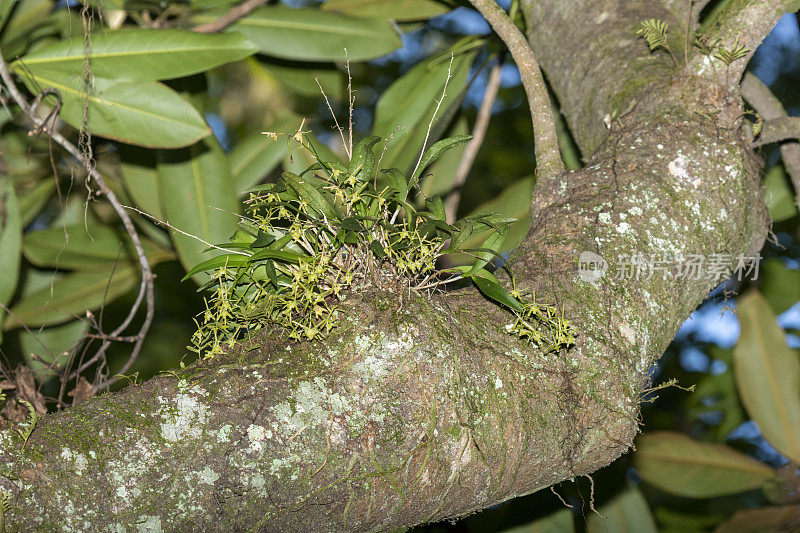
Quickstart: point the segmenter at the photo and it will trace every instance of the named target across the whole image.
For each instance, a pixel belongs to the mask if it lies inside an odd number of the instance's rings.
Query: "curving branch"
[[[754,146],[761,146],[772,143],[788,140],[792,140],[796,141],[800,136],[800,117],[791,116],[786,116],[764,122],[762,130],[758,138],[753,142]]]
[[[746,73],[741,84],[742,95],[766,121],[763,136],[766,132],[766,125],[771,122],[785,120],[787,114],[782,104],[766,86],[752,73]],[[786,170],[789,175],[796,193],[796,202],[800,207],[800,142],[791,141],[781,144],[780,148],[782,157]],[[789,137],[800,138],[800,132],[795,130],[794,135]],[[793,118],[796,124],[797,118]]]
[[[143,301],[147,304],[143,322],[138,332],[134,337],[135,341],[129,358],[116,374],[122,374],[128,370],[137,358],[154,316],[154,300],[153,273],[137,231],[130,217],[115,194],[108,186],[102,176],[77,147],[43,120],[36,115],[36,106],[29,103],[19,90],[9,72],[0,49],[0,78],[14,101],[34,124],[37,131],[45,132],[54,141],[61,146],[87,170],[92,179],[106,197],[121,220],[133,244],[142,273],[141,281],[138,294],[128,314],[121,324],[105,337],[100,347],[91,359],[95,361],[100,359],[110,345],[113,338],[117,337],[130,325]],[[97,385],[99,391],[110,386],[120,378],[116,375]]]
[[[470,0],[471,4],[480,12],[507,46],[520,71],[521,79],[527,95],[533,124],[537,173],[540,179],[549,180],[565,172],[566,168],[561,158],[555,121],[551,108],[549,94],[538,61],[530,45],[522,33],[495,0]]]
[[[737,44],[742,46],[748,50],[747,56],[734,62],[729,69],[732,79],[738,81],[754,52],[782,16],[789,12],[796,11],[800,6],[796,0],[777,0],[773,1],[757,0],[738,0],[724,3],[723,7],[711,18],[703,23],[702,29],[708,36],[711,43],[719,39],[719,45],[732,50]]]

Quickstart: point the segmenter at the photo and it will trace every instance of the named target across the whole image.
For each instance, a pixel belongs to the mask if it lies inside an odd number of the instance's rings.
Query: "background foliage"
[[[208,278],[179,282],[188,269],[209,257],[205,246],[186,232],[213,244],[229,240],[246,191],[258,183],[275,181],[282,171],[301,172],[312,162],[307,155],[266,139],[261,131],[295,132],[305,116],[315,145],[326,147],[326,157],[344,161],[346,143],[337,135],[328,105],[341,123],[348,122],[348,59],[356,103],[353,112],[356,141],[370,134],[389,139],[382,166],[412,170],[431,122],[433,139],[471,132],[492,65],[502,60],[502,86],[485,140],[462,191],[459,214],[493,211],[520,219],[499,248],[509,250],[523,235],[533,176],[530,124],[518,75],[480,17],[454,0],[340,0],[270,3],[217,34],[192,33],[186,29],[218,19],[236,0],[89,0],[85,3],[42,0],[0,2],[0,47],[14,74],[33,96],[44,94],[39,112],[58,130],[77,141],[131,212],[156,275],[156,320],[128,377],[138,381],[192,359],[187,348],[204,302],[196,287]],[[800,441],[800,270],[800,219],[796,200],[774,145],[762,148],[768,170],[763,181],[774,225],[757,281],[720,287],[686,324],[652,373],[655,384],[676,379],[694,393],[671,387],[654,391],[645,404],[637,449],[590,479],[579,480],[523,498],[459,522],[420,529],[578,531],[760,531],[798,528]],[[28,410],[14,398],[26,385],[38,391],[37,410],[62,408],[92,393],[91,383],[102,381],[122,365],[131,347],[117,342],[95,364],[81,365],[99,347],[98,333],[119,325],[135,297],[139,274],[131,244],[115,214],[87,177],[86,169],[41,134],[27,135],[30,126],[4,92],[0,128],[0,273],[3,389],[8,397],[1,414],[12,420]],[[755,56],[751,69],[780,96],[791,115],[800,112],[800,34],[797,17],[788,14]],[[437,160],[421,185],[420,206],[427,196],[450,193],[464,144]],[[580,159],[563,124],[561,144],[568,167],[580,167]],[[62,100],[43,92],[54,87]],[[708,14],[724,1],[709,3]]]

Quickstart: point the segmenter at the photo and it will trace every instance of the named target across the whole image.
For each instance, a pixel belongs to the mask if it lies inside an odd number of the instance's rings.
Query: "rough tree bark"
[[[324,342],[295,345],[266,337],[258,348],[211,360],[43,418],[25,445],[10,430],[0,434],[0,486],[13,495],[6,523],[24,530],[243,530],[276,531],[382,530],[462,515],[606,466],[629,448],[639,428],[638,405],[651,368],[685,319],[719,279],[616,279],[610,274],[590,284],[577,278],[579,253],[590,250],[613,262],[620,254],[673,255],[751,254],[759,250],[768,227],[760,187],[760,167],[740,126],[743,107],[737,85],[746,59],[727,68],[690,50],[688,65],[676,67],[667,54],[651,53],[635,33],[640,20],[658,18],[670,23],[675,54],[681,58],[688,1],[523,0],[531,43],[588,163],[584,169],[536,184],[531,231],[512,259],[518,287],[558,303],[580,331],[576,347],[557,354],[544,354],[503,332],[510,316],[471,291],[425,298],[371,293],[352,296],[342,309],[346,327]],[[729,46],[737,39],[753,51],[783,13],[800,8],[798,0],[732,0],[709,31]]]

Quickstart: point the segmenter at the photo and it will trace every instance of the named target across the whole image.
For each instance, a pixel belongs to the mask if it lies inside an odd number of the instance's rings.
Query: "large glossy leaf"
[[[12,8],[14,7],[16,2],[13,0],[5,0],[0,3],[0,28],[1,30],[9,16]]]
[[[502,533],[573,533],[575,530],[572,514],[569,509],[562,509],[547,516],[523,525],[501,530]]]
[[[328,0],[321,5],[323,9],[361,17],[382,18],[405,21],[423,20],[446,12],[451,8],[442,2],[434,0]]]
[[[307,63],[289,62],[276,60],[269,62],[260,61],[258,65],[292,92],[307,97],[321,98],[323,94],[331,100],[341,100],[344,96],[346,85],[344,72],[340,70],[332,63]]]
[[[800,508],[796,505],[788,505],[784,506],[769,506],[737,512],[728,520],[723,523],[716,529],[714,533],[777,533],[794,531],[800,521]]]
[[[764,260],[760,265],[759,286],[761,292],[776,315],[786,311],[800,300],[800,270],[788,268],[780,258]]]
[[[610,501],[599,507],[598,512],[590,515],[587,524],[587,533],[616,533],[621,532],[654,533],[658,531],[647,501],[638,489],[634,487],[629,487],[618,494]]]
[[[25,0],[16,2],[16,6],[11,12],[0,37],[3,55],[6,60],[11,60],[18,54],[22,53],[29,42],[52,31],[46,24],[42,24],[47,18],[55,6],[51,0]],[[2,3],[8,3],[9,0],[3,0]]]
[[[788,348],[785,336],[768,304],[760,293],[752,289],[738,300],[738,315],[741,326],[741,335],[733,351],[734,359],[734,368],[740,396],[747,412],[758,425],[765,439],[784,455],[796,462],[800,462],[800,361],[796,352]]]
[[[31,369],[39,382],[43,382],[57,375],[55,370],[49,365],[56,362],[64,368],[70,353],[81,339],[88,326],[87,322],[77,319],[57,326],[28,331],[20,331],[19,336],[20,347],[27,364]],[[31,355],[36,354],[36,358]]]
[[[201,239],[207,243],[217,243],[226,242],[236,229],[240,208],[235,187],[230,175],[227,158],[216,140],[211,138],[187,149],[160,153],[158,166],[159,182],[164,212],[168,223],[177,229]],[[187,270],[217,254],[204,252],[209,246],[194,238],[186,236],[174,230],[170,230],[181,263]],[[207,276],[194,276],[195,282],[205,283]]]
[[[231,176],[235,184],[236,190],[240,195],[261,181],[280,164],[287,152],[287,146],[284,138],[280,138],[276,141],[260,133],[256,133],[240,141],[229,155],[229,160]],[[294,133],[301,122],[298,118],[290,116],[279,119],[267,126],[265,130],[278,133]]]
[[[185,30],[171,29],[158,30],[148,29],[122,29],[115,31],[103,31],[92,35],[88,56],[92,73],[98,77],[111,79],[135,81],[147,81],[177,78],[204,71],[224,63],[236,61],[255,53],[257,48],[240,34],[204,34]],[[87,54],[83,42],[63,40],[24,56],[20,60],[29,71],[46,76],[81,76]],[[19,68],[19,63],[15,62],[12,67]]]
[[[39,213],[56,190],[56,184],[54,178],[45,178],[19,197],[19,207],[21,223],[23,227],[27,226]]]
[[[792,189],[782,164],[778,164],[769,170],[764,178],[764,184],[766,191],[766,197],[769,214],[773,221],[777,222],[789,219],[798,214],[797,207]]]
[[[120,151],[120,171],[126,190],[138,207],[146,213],[160,220],[164,220],[164,216],[160,198],[160,191],[154,151],[126,146],[121,146]]]
[[[7,176],[0,176],[0,303],[6,308],[15,291],[18,279],[22,234],[22,230],[17,199],[13,186]],[[0,306],[0,321],[4,315],[4,309]]]
[[[645,480],[666,492],[680,496],[699,498],[707,498],[734,494],[762,487],[775,476],[773,469],[727,446],[696,441],[683,434],[664,431],[642,434],[637,441],[637,450],[634,456],[634,466]]]
[[[109,270],[88,271],[72,273],[59,278],[51,284],[32,293],[20,301],[11,309],[12,313],[4,320],[3,329],[8,330],[21,327],[21,323],[29,327],[61,323],[84,314],[86,310],[94,310],[124,294],[136,286],[140,278],[140,272],[135,264],[119,264],[115,271]]]
[[[411,170],[418,159],[428,128],[437,106],[437,101],[441,99],[449,70],[451,79],[447,83],[447,89],[436,118],[437,122],[442,119],[447,109],[458,101],[460,93],[465,87],[470,66],[474,53],[457,55],[450,66],[449,60],[439,61],[434,64],[431,60],[419,64],[398,79],[383,93],[377,104],[372,134],[380,137],[385,140],[379,146],[382,150],[385,142],[386,150],[382,163],[383,169],[395,166],[404,172]],[[429,139],[429,145],[437,139]]]
[[[724,442],[731,431],[748,419],[741,405],[732,368],[733,361],[732,350],[709,346],[707,354],[712,359],[723,361],[732,370],[716,374],[706,373],[698,382],[694,392],[687,400],[687,413],[694,419],[701,419],[705,416],[713,416],[716,422],[709,430],[714,436],[715,441]]]
[[[358,61],[379,57],[400,47],[402,43],[395,29],[388,20],[350,17],[317,9],[294,9],[278,6],[260,8],[229,27],[227,31],[235,31],[243,34],[260,48],[261,52],[272,56],[295,60],[316,61],[344,61],[346,48],[350,59]],[[201,23],[213,21],[218,15],[210,13],[196,16],[195,22]]]
[[[95,135],[146,147],[180,147],[188,145],[210,134],[210,130],[201,116],[191,105],[171,89],[157,82],[141,82],[119,81],[96,77],[92,93],[87,97],[80,78],[71,76],[56,76],[33,74],[17,70],[30,90],[38,94],[42,88],[56,88],[63,100],[60,117],[75,128],[80,128],[84,120],[84,102],[88,104],[88,127]],[[52,106],[56,101],[51,95],[44,100]]]
[[[65,269],[95,269],[99,267],[106,269],[115,261],[136,262],[136,253],[128,237],[108,226],[92,226],[87,230],[84,224],[28,232],[25,236],[23,250],[26,258],[32,263],[38,266]],[[173,257],[172,253],[160,248],[144,238],[141,243],[152,266]]]

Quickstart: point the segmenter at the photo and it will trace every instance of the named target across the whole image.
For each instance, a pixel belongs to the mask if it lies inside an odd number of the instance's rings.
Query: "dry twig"
[[[79,163],[86,168],[90,176],[106,197],[121,220],[133,244],[142,272],[140,288],[135,301],[129,313],[120,325],[109,334],[109,338],[116,337],[130,325],[142,302],[146,300],[146,314],[143,322],[136,336],[136,341],[128,360],[117,373],[122,374],[127,371],[136,359],[153,319],[154,305],[153,274],[139,236],[131,219],[115,194],[108,186],[102,176],[77,147],[49,124],[37,116],[28,101],[19,90],[9,72],[0,49],[0,77],[12,98],[25,114],[34,124],[34,130],[40,130],[47,133],[51,139],[61,146]],[[106,338],[92,359],[97,360],[104,354],[111,342]],[[115,376],[97,385],[98,390],[106,389],[120,378]]]

